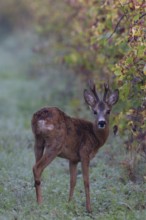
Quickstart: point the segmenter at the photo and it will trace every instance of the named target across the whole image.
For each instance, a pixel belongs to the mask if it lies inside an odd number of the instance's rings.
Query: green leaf
[[[138,14],[134,16],[133,20],[136,21],[139,19],[139,14]]]
[[[133,57],[131,56],[126,59],[126,64],[130,64],[133,63]]]

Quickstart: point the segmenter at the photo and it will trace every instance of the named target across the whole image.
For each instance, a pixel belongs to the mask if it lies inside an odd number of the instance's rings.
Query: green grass
[[[87,214],[85,208],[85,197],[80,165],[78,168],[78,178],[73,202],[68,203],[69,179],[68,162],[57,157],[48,168],[43,172],[42,183],[43,197],[44,201],[42,205],[38,206],[36,202],[32,171],[32,167],[34,163],[33,142],[33,137],[30,127],[30,123],[33,112],[45,105],[56,105],[72,115],[82,115],[87,116],[88,114],[81,101],[81,111],[76,111],[83,87],[77,79],[62,66],[56,64],[49,58],[49,63],[46,72],[41,75],[41,70],[36,67],[41,66],[43,62],[31,52],[31,48],[35,42],[33,40],[35,35],[31,34],[25,36],[20,34],[11,36],[4,42],[3,46],[0,50],[0,56],[3,57],[3,52],[5,51],[5,63],[0,65],[0,219],[3,220],[46,220],[88,220],[92,219],[109,220],[142,220],[146,219],[146,183],[133,183],[129,181],[124,174],[120,164],[121,157],[124,154],[122,142],[118,137],[114,139],[111,137],[106,145],[101,149],[96,157],[92,162],[90,171],[91,191],[91,197],[93,212],[92,214]],[[12,50],[5,50],[10,45],[10,41],[12,48],[14,44],[17,51],[15,58]],[[20,47],[16,42],[24,43]],[[32,73],[37,70],[38,72]]]

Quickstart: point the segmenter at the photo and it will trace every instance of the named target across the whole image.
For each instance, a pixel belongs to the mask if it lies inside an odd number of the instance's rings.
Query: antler
[[[107,95],[109,91],[109,85],[105,83],[104,82],[104,87],[105,91],[104,92],[103,101],[106,101]]]
[[[90,79],[88,82],[89,87],[92,92],[98,101],[99,101],[99,98],[97,93],[95,84],[94,84],[93,80]]]

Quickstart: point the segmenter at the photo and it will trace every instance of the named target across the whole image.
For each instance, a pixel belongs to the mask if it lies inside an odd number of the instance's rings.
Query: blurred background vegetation
[[[0,209],[1,219],[39,219],[48,219],[48,215],[53,219],[87,219],[91,217],[103,219],[145,219],[146,203],[144,199],[146,192],[146,76],[146,3],[142,0],[104,0],[100,1],[94,0],[65,0],[61,1],[53,0],[36,0],[32,1],[24,0],[1,0],[0,5],[0,118],[0,168],[1,172],[0,183],[0,193],[2,198]],[[92,194],[95,203],[93,216],[84,216],[81,201],[77,201],[78,205],[73,203],[69,206],[61,201],[57,210],[58,197],[53,194],[62,193],[60,198],[65,200],[67,196],[66,188],[69,178],[66,169],[66,163],[59,160],[50,170],[52,184],[49,182],[50,178],[44,174],[44,187],[47,193],[52,195],[49,199],[54,202],[50,203],[41,210],[31,203],[35,200],[32,184],[33,180],[31,170],[33,154],[33,140],[30,127],[31,117],[34,111],[46,105],[59,107],[72,116],[93,119],[83,101],[82,92],[90,78],[95,80],[99,93],[102,92],[104,82],[109,83],[111,89],[120,88],[120,100],[114,109],[111,119],[111,133],[109,141],[99,154],[92,164],[91,177],[92,187],[97,194],[97,198]],[[66,183],[63,187],[52,189],[56,184],[57,178]],[[83,193],[81,185],[77,192],[76,197]],[[65,181],[61,179],[60,172],[64,173]],[[112,192],[108,195],[110,199],[105,199],[108,190]],[[60,164],[64,170],[60,171]],[[117,201],[120,196],[122,201]],[[51,208],[47,212],[49,204]],[[27,203],[23,208],[23,203]],[[80,172],[78,178],[80,179]]]

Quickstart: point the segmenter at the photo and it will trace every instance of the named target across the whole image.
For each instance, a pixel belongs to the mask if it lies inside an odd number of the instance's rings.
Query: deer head
[[[109,119],[110,112],[111,110],[113,105],[118,101],[119,95],[119,90],[117,89],[112,92],[110,92],[108,84],[104,84],[104,93],[103,98],[104,99],[100,100],[96,90],[95,84],[90,80],[88,84],[89,84],[89,88],[88,90],[84,90],[84,98],[86,103],[88,104],[92,111],[95,116],[96,124],[97,128],[100,129],[104,129],[107,125],[108,127]]]

